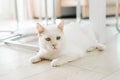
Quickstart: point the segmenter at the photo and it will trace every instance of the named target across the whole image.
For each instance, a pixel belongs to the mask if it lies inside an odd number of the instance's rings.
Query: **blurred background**
[[[0,37],[4,35],[9,34],[9,31],[10,32],[14,32],[16,29],[18,22],[31,21],[34,20],[38,20],[45,19],[45,0],[0,0]],[[76,17],[76,10],[77,0],[56,0],[56,17],[60,19],[75,19]],[[106,17],[110,19],[112,18],[112,21],[109,22],[115,24],[115,15],[116,5],[116,0],[106,0]],[[82,20],[90,19],[89,18],[89,0],[79,0],[81,1],[80,4],[81,9],[80,12],[80,16]],[[53,13],[53,0],[47,0],[47,5],[48,11],[47,9],[48,14],[47,14],[49,19],[50,19],[54,16],[52,15]],[[120,11],[118,8],[118,13],[120,16]],[[120,7],[120,6],[120,2],[117,3],[119,6],[117,7]],[[17,23],[16,20],[18,21]],[[7,31],[8,33],[6,33]]]
[[[17,5],[18,8],[18,12],[19,18],[24,19],[30,20],[31,19],[38,19],[42,17],[43,19],[45,15],[44,7],[45,9],[44,4],[45,0],[0,0],[0,21],[9,20],[15,20],[16,18],[15,5]],[[56,0],[56,14],[58,18],[75,18],[76,14],[76,8],[77,0]],[[115,15],[116,1],[117,0],[105,0],[107,1],[106,4],[106,16],[113,16]],[[89,16],[89,0],[81,0],[81,14],[80,14],[82,18],[88,18]],[[54,0],[48,0],[47,5],[48,3],[48,14],[51,19],[52,16],[52,9],[53,11],[52,5],[52,1]],[[120,14],[120,9],[118,13]],[[119,6],[120,8],[120,4],[119,2]],[[17,1],[17,4],[16,3]]]

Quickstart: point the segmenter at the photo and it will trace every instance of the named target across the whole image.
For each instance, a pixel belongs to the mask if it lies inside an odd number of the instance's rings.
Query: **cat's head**
[[[44,26],[38,23],[37,24],[37,29],[39,37],[39,46],[40,46],[46,49],[51,50],[58,50],[62,47],[62,43],[63,35],[62,37],[63,33],[64,21],[62,21],[58,24],[60,25],[53,24],[53,25]]]

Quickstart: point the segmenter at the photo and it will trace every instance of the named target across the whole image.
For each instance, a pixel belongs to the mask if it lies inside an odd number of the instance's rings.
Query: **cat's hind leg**
[[[97,45],[92,46],[86,50],[88,51],[86,52],[92,52],[96,50],[100,51],[104,51],[105,49],[105,45],[104,45],[100,43],[95,44]]]
[[[96,49],[99,51],[104,51],[106,47],[104,44],[98,43],[97,42]]]

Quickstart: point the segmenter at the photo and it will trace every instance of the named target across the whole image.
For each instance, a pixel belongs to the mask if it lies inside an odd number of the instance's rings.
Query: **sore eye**
[[[51,41],[51,38],[48,37],[44,39],[47,41]]]
[[[59,36],[57,36],[56,39],[59,40],[62,38]]]

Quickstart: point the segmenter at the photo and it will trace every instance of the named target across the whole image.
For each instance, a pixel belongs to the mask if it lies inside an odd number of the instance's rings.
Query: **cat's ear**
[[[62,32],[63,30],[64,24],[64,20],[63,20],[59,23],[58,27]]]
[[[44,28],[41,24],[37,23],[36,25],[37,29],[39,35],[44,32]]]

